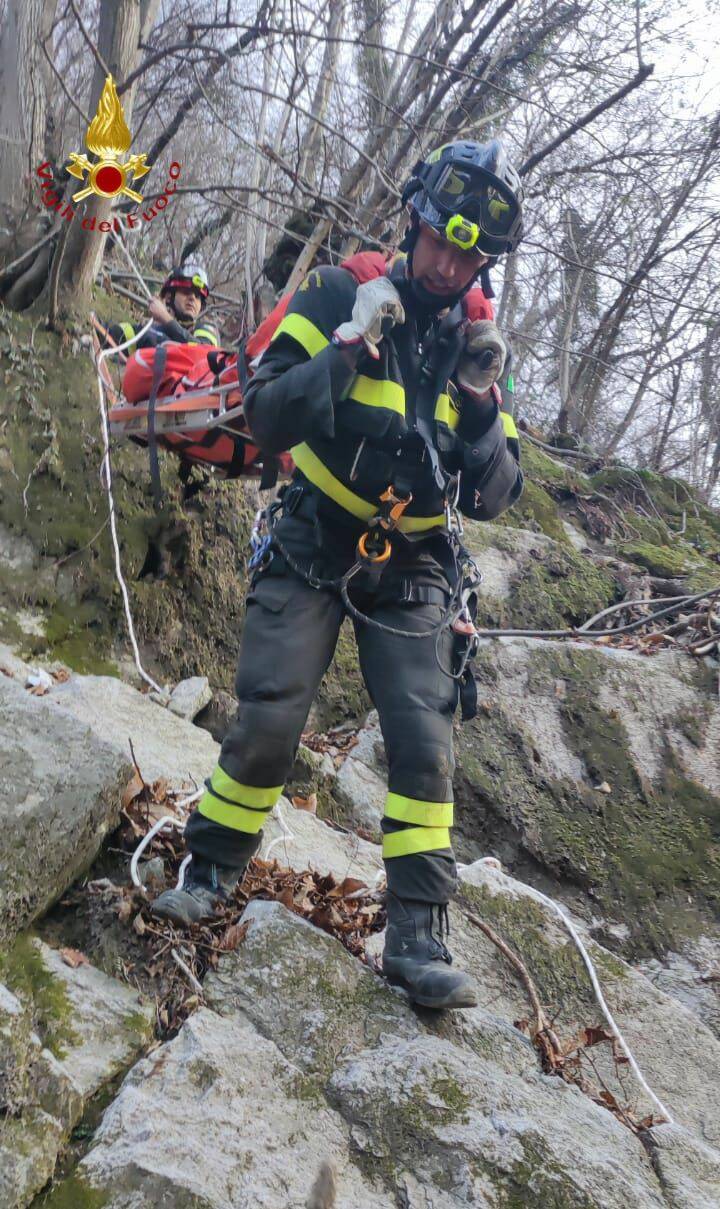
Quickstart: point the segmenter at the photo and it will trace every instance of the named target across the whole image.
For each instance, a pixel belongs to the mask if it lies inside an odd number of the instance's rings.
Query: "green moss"
[[[588,476],[578,470],[571,459],[563,461],[559,458],[554,458],[527,441],[522,441],[522,466],[525,477],[537,483],[562,488],[568,488],[574,491],[588,491],[590,482]]]
[[[646,568],[654,575],[671,578],[677,575],[683,575],[689,570],[687,554],[680,546],[658,545],[645,541],[629,541],[621,544],[619,548],[621,554],[628,559]]]
[[[325,729],[342,721],[359,720],[367,714],[372,705],[361,676],[354,634],[350,623],[346,622],[342,626],[338,643],[332,663],[321,685],[316,704],[317,716],[320,729]]]
[[[550,1209],[597,1209],[598,1203],[596,1197],[586,1194],[575,1183],[572,1173],[555,1162],[544,1140],[540,1135],[525,1131],[521,1138],[523,1157],[512,1164],[509,1171],[504,1163],[501,1170],[489,1163],[475,1165],[475,1170],[480,1174],[487,1174],[492,1182],[498,1209],[528,1209],[529,1205]]]
[[[127,643],[122,601],[115,575],[112,546],[106,521],[107,499],[98,478],[100,445],[96,379],[90,359],[84,348],[75,353],[54,334],[39,328],[33,333],[31,316],[12,316],[0,311],[0,350],[6,366],[0,409],[0,519],[13,533],[30,538],[41,567],[0,578],[0,599],[11,615],[20,607],[38,608],[47,618],[47,638],[19,637],[23,654],[60,658],[78,671],[115,674],[115,647],[126,653]],[[245,580],[244,556],[255,504],[242,482],[224,483],[210,477],[199,493],[184,501],[174,457],[160,456],[165,505],[159,517],[153,513],[147,454],[129,443],[112,443],[113,479],[123,571],[128,584],[134,619],[146,666],[164,679],[179,679],[203,670],[217,687],[232,688],[242,621]],[[109,315],[119,304],[102,296],[97,303],[100,314]],[[165,579],[140,578],[141,572],[157,571],[163,563]]]
[[[552,497],[539,483],[526,478],[523,492],[519,500],[506,512],[496,519],[495,523],[508,525],[517,528],[529,528],[543,533],[563,545],[570,545],[569,539],[565,531],[555,502]]]
[[[693,712],[683,712],[676,720],[677,729],[696,747],[701,747],[704,741],[712,715],[712,707],[709,701],[704,707],[698,706]]]
[[[665,753],[658,780],[652,783],[636,769],[627,735],[616,711],[602,709],[598,700],[601,681],[612,673],[601,651],[544,648],[534,649],[529,660],[527,693],[553,698],[554,681],[563,680],[565,696],[555,700],[565,745],[581,760],[588,773],[588,783],[551,777],[514,717],[509,717],[495,704],[458,733],[459,774],[456,796],[466,803],[459,820],[459,852],[466,858],[507,843],[533,855],[551,874],[587,890],[604,913],[627,924],[632,932],[629,952],[657,952],[696,932],[705,917],[713,917],[720,906],[720,800],[681,772],[670,746]],[[492,654],[481,652],[479,663],[480,696],[493,697]],[[591,787],[605,780],[611,785],[611,794],[602,794]],[[463,845],[463,832],[472,838]]]
[[[78,1038],[72,1027],[75,1011],[68,997],[64,984],[47,969],[32,934],[26,933],[17,937],[9,951],[0,954],[0,977],[17,996],[29,1005],[33,1018],[33,1024],[44,1044],[57,1058],[62,1059],[66,1053],[65,1047],[77,1044]]]
[[[460,1085],[457,1081],[448,1075],[444,1076],[436,1078],[431,1085],[431,1091],[443,1100],[450,1115],[445,1123],[457,1121],[467,1122],[467,1110],[472,1102],[472,1098]]]
[[[123,1018],[122,1025],[125,1032],[136,1038],[140,1043],[146,1040],[152,1035],[153,1027],[153,1022],[147,1015],[139,1011],[129,1013]]]
[[[464,904],[492,926],[527,966],[538,989],[540,999],[552,1016],[561,1011],[563,1025],[570,1027],[578,1022],[602,1021],[602,1017],[579,952],[570,938],[560,943],[551,943],[547,936],[547,914],[540,905],[527,898],[516,898],[506,894],[491,894],[487,888],[461,883],[458,895],[460,905]],[[602,979],[624,980],[627,976],[627,969],[623,962],[596,946],[592,946],[592,957]],[[493,949],[495,964],[506,984],[522,988],[512,967],[501,954]]]
[[[74,1173],[57,1184],[52,1185],[46,1192],[37,1197],[33,1204],[33,1209],[103,1209],[109,1202],[109,1195],[104,1191],[94,1189],[78,1174]]]
[[[511,584],[508,597],[499,603],[485,598],[480,598],[479,615],[480,622],[490,625],[500,624],[506,628],[557,629],[579,624],[614,601],[617,595],[616,585],[611,575],[572,549],[565,547],[555,547],[544,551],[541,558],[528,560]]]

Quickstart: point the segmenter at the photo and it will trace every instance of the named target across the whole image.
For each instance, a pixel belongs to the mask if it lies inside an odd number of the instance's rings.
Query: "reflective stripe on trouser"
[[[206,784],[206,790],[198,804],[198,810],[206,818],[234,830],[254,835],[259,832],[282,792],[283,785],[272,787],[256,787],[241,783],[228,775],[219,764]]]
[[[386,797],[385,818],[409,824],[401,830],[385,834],[383,840],[383,857],[389,859],[450,848],[450,829],[453,821],[453,803],[423,801],[390,792]]]
[[[434,638],[407,640],[358,624],[355,628],[362,673],[380,717],[389,766],[389,789],[383,826],[388,887],[401,897],[443,903],[452,896],[457,875],[448,832],[452,821],[452,718],[457,702],[457,685],[437,665]],[[307,714],[334,651],[343,617],[342,603],[334,593],[313,589],[288,570],[277,555],[249,595],[236,681],[239,709],[222,745],[218,766],[223,774],[243,787],[280,786],[287,779]],[[230,827],[225,818],[210,817],[204,807],[192,814],[185,832],[191,850],[219,864],[242,865],[257,850],[261,834]],[[443,607],[438,603],[406,603],[392,599],[377,605],[364,596],[361,607],[372,610],[373,618],[401,628],[425,630],[438,621]],[[324,565],[318,553],[313,522],[297,514],[280,520],[279,536],[302,565],[315,561],[318,575],[335,577],[342,568]],[[397,553],[398,582],[446,583],[441,571],[428,557],[421,569]],[[451,664],[453,636],[446,630],[438,647],[443,666]],[[243,804],[238,794],[228,796],[214,773],[209,792]],[[357,534],[347,534],[347,566],[352,565]],[[346,540],[333,528],[332,543],[338,558]],[[392,563],[381,583],[391,582],[395,571]]]
[[[197,810],[190,816],[185,835],[191,851],[219,864],[242,866],[256,851],[262,839],[261,828],[279,794],[292,766],[299,741],[311,705],[334,650],[343,616],[342,604],[334,594],[314,590],[292,573],[275,574],[279,564],[276,557],[269,571],[262,574],[249,594],[235,683],[239,709],[223,741],[218,764]],[[311,523],[304,526],[293,517],[281,521],[282,531],[307,529],[311,543],[315,534]],[[311,557],[318,555],[313,542]]]

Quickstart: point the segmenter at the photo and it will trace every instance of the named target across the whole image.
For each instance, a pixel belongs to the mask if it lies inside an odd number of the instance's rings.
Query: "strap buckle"
[[[391,484],[386,489],[380,496],[381,507],[377,515],[370,522],[370,527],[379,526],[388,533],[399,527],[400,520],[405,510],[412,501],[413,496],[410,491],[405,497],[397,493]]]

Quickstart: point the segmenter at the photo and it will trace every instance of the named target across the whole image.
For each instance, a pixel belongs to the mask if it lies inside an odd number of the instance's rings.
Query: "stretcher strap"
[[[162,503],[162,490],[160,476],[155,425],[155,408],[158,390],[166,366],[167,356],[167,345],[160,345],[156,350],[150,396],[148,406],[148,439],[150,468],[153,496],[153,501],[156,513],[160,510]]]

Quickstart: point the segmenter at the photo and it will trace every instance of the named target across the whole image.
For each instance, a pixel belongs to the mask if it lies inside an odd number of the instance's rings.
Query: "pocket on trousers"
[[[293,586],[286,576],[275,576],[264,571],[257,579],[247,597],[246,605],[257,604],[267,611],[278,615],[287,605]]]

